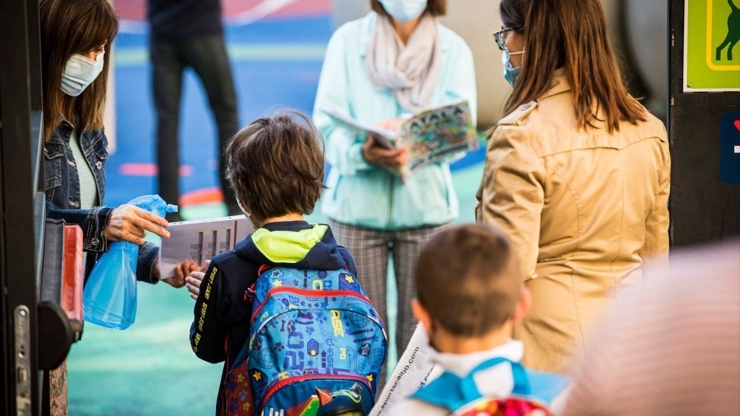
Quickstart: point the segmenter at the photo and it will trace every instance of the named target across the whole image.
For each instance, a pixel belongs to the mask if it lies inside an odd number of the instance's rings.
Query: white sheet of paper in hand
[[[377,397],[375,405],[368,416],[376,416],[383,415],[393,408],[403,399],[413,394],[427,384],[435,367],[430,358],[431,349],[429,345],[428,337],[422,325],[418,325],[407,347],[392,374],[390,379]]]
[[[253,224],[243,215],[229,217],[171,223],[167,229],[170,233],[170,238],[163,241],[159,252],[160,260],[161,279],[167,279],[175,276],[177,265],[187,261],[192,261],[203,267],[206,261],[223,252],[233,250],[237,244],[254,231]]]

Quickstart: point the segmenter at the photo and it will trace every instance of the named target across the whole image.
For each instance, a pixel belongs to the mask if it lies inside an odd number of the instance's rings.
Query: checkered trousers
[[[354,226],[333,221],[328,221],[338,242],[349,250],[355,261],[359,281],[384,322],[388,325],[387,308],[387,277],[389,258],[392,255],[398,296],[397,305],[396,346],[399,356],[403,353],[415,329],[417,322],[413,316],[410,303],[416,294],[414,274],[417,258],[423,244],[435,233],[449,226],[449,224],[394,231],[379,231]],[[385,381],[385,365],[381,379]]]

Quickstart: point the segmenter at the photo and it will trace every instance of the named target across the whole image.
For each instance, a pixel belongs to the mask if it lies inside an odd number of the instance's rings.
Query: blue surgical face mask
[[[62,76],[60,88],[65,94],[75,97],[80,95],[98,76],[102,72],[104,64],[104,53],[100,53],[94,61],[81,55],[73,55],[68,61]]]
[[[505,79],[513,88],[520,73],[521,73],[522,67],[513,67],[510,60],[512,55],[518,55],[526,53],[524,51],[511,53],[506,47],[502,54],[503,74]]]
[[[379,0],[384,8],[393,19],[402,22],[409,22],[419,17],[423,13],[427,6],[427,0]]]

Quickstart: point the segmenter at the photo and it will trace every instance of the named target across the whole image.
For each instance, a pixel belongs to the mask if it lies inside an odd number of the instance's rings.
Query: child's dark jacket
[[[338,245],[329,226],[325,225],[310,225],[304,221],[270,223],[256,231],[236,246],[235,250],[223,253],[213,258],[206,272],[194,310],[194,319],[190,335],[192,349],[199,358],[211,363],[226,361],[219,391],[220,401],[223,379],[249,336],[252,303],[246,291],[257,281],[259,267],[264,265],[316,270],[336,270],[345,268],[356,276],[354,260],[346,248]]]

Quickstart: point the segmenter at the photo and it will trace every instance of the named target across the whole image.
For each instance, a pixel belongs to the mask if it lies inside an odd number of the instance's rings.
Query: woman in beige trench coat
[[[504,28],[494,34],[504,56],[505,78],[514,86],[505,108],[507,115],[495,126],[488,146],[485,171],[477,196],[476,221],[494,224],[508,233],[518,250],[534,304],[526,320],[515,329],[515,337],[525,343],[525,363],[538,370],[568,372],[569,358],[586,348],[592,327],[602,311],[619,295],[618,287],[630,280],[641,279],[641,266],[648,257],[667,254],[669,217],[667,207],[670,185],[670,158],[665,126],[626,92],[607,35],[604,13],[599,0],[502,0],[500,7]]]

